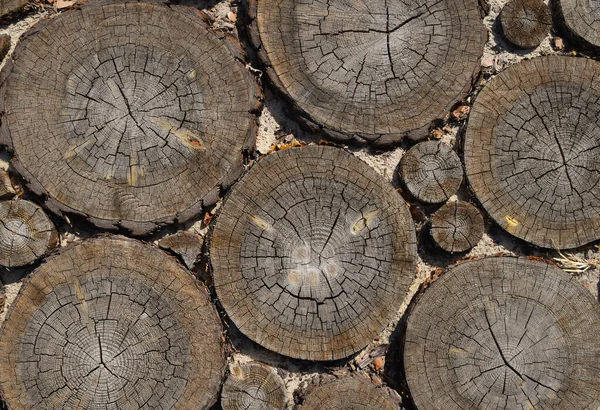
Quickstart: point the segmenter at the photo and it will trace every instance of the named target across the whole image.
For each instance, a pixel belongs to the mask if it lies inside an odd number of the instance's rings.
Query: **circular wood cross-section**
[[[597,339],[600,332],[600,307],[592,295],[571,276],[552,265],[537,261],[507,257],[498,257],[466,262],[455,267],[432,284],[417,301],[408,318],[404,356],[406,376],[412,396],[418,409],[514,409],[529,408],[552,409],[594,409],[600,406],[600,346]]]
[[[43,257],[57,244],[58,234],[52,222],[39,206],[29,201],[17,199],[12,201],[0,201],[0,265],[7,267],[16,267],[30,264]]]
[[[442,249],[448,252],[463,252],[475,247],[483,235],[485,225],[483,217],[476,207],[466,202],[460,201],[452,201],[441,207],[433,216],[431,222],[431,235],[436,244]]]
[[[248,364],[232,366],[231,373],[224,385],[221,395],[221,403],[223,410],[283,410],[285,407],[287,394],[284,382],[274,370],[267,366],[259,363],[250,363]]]
[[[400,172],[402,180],[410,193],[418,200],[425,203],[439,203],[448,200],[459,188],[463,178],[463,168],[459,157],[453,150],[451,146],[440,141],[426,141],[418,144],[405,153],[400,162]]]
[[[254,20],[250,28],[251,35],[273,84],[290,98],[296,110],[311,123],[321,126],[334,137],[345,139],[356,137],[361,141],[389,144],[399,141],[402,137],[420,138],[426,136],[432,121],[446,114],[454,102],[465,95],[479,72],[479,63],[487,37],[478,0],[450,0],[404,1],[378,0],[366,2],[343,0],[320,1],[278,0],[250,0],[250,12]]]
[[[216,401],[225,365],[220,321],[205,289],[172,258],[154,248],[136,241],[120,237],[104,237],[88,240],[48,260],[33,273],[12,305],[0,336],[0,389],[9,407],[14,410],[35,408],[62,409],[126,409],[130,408],[167,409],[207,409]]]
[[[557,10],[558,23],[577,44],[585,48],[593,48],[597,52],[600,48],[600,9],[595,0],[557,0],[552,2],[553,8]]]
[[[212,198],[217,185],[231,180],[231,173],[241,170],[244,147],[254,143],[254,118],[250,112],[257,104],[255,83],[233,53],[233,42],[212,33],[196,10],[143,3],[105,4],[91,2],[78,10],[67,11],[39,24],[18,46],[7,69],[1,135],[18,160],[15,165],[34,192],[49,196],[50,209],[82,214],[101,227],[119,224],[137,234],[144,234],[164,223],[187,220],[202,208],[202,198]]]
[[[549,33],[552,22],[552,17],[550,9],[542,0],[510,0],[503,8],[501,13],[500,20],[504,37],[512,44],[520,48],[530,48],[537,47]]]
[[[235,185],[217,217],[210,241],[210,253],[216,292],[228,315],[243,333],[266,348],[289,357],[311,360],[333,360],[347,357],[367,345],[395,316],[406,295],[415,272],[416,242],[414,226],[407,206],[389,183],[358,158],[341,149],[324,146],[310,146],[302,148],[293,148],[271,154],[254,166],[244,178]]]
[[[309,391],[305,398],[304,403],[298,408],[302,410],[318,410],[322,409],[335,410],[397,410],[398,407],[391,402],[380,389],[368,381],[364,380],[360,377],[347,377],[318,386]]]
[[[600,83],[596,80],[600,74],[600,63],[588,59],[556,56],[549,56],[532,59],[513,65],[492,79],[477,97],[469,120],[464,146],[465,169],[471,188],[491,218],[508,232],[533,244],[543,247],[574,248],[600,238],[600,106],[597,101],[600,97]]]

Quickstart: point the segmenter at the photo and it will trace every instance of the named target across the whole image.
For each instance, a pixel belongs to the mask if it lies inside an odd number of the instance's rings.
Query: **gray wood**
[[[458,191],[463,179],[463,170],[461,160],[449,144],[433,140],[419,143],[406,152],[401,159],[399,170],[401,179],[411,195],[421,202],[432,204],[446,201]]]
[[[0,334],[0,389],[10,409],[143,409],[208,409],[216,400],[225,365],[221,325],[216,310],[209,300],[208,291],[172,258],[152,247],[124,237],[102,237],[85,241],[48,260],[33,273],[12,305]]]
[[[437,245],[442,249],[448,252],[463,252],[475,247],[482,238],[485,226],[483,217],[476,207],[464,201],[451,201],[442,206],[433,216],[431,220],[430,234]]]
[[[240,365],[236,364],[231,366],[231,371],[223,387],[221,395],[221,403],[223,410],[284,410],[287,397],[286,389],[283,381],[279,375],[271,368],[260,363],[254,362]]]
[[[0,16],[5,16],[23,9],[26,5],[30,4],[30,0],[0,0]]]
[[[188,269],[192,269],[201,255],[204,241],[203,237],[192,232],[179,232],[175,234],[167,236],[159,241],[158,244],[161,248],[170,250],[179,255],[182,259]]]
[[[546,37],[549,33],[552,22],[552,17],[550,9],[542,0],[510,0],[502,9],[500,20],[503,34],[506,40],[518,47],[524,49],[537,47]]]
[[[312,360],[332,360],[346,357],[365,347],[395,316],[406,295],[415,273],[416,241],[414,226],[406,204],[389,183],[362,161],[344,150],[328,146],[309,146],[279,151],[269,155],[255,165],[233,188],[216,218],[210,241],[210,255],[216,292],[229,317],[246,336],[270,350],[289,357]]]
[[[492,219],[508,232],[526,241],[541,247],[575,248],[600,238],[600,106],[597,102],[600,97],[600,63],[588,59],[557,56],[547,56],[524,61],[508,68],[492,79],[477,97],[470,116],[464,144],[464,158],[467,177],[473,191]]]
[[[419,409],[465,410],[470,409],[597,409],[600,405],[600,346],[597,341],[600,330],[600,307],[591,294],[572,277],[553,265],[523,258],[499,257],[466,262],[456,266],[436,280],[420,297],[409,313],[404,354],[405,372],[412,398]]]
[[[556,0],[551,3],[556,11],[557,20],[558,24],[569,37],[572,42],[577,46],[586,49],[592,49],[596,52],[600,50],[600,10],[595,1],[585,0]]]
[[[313,387],[305,397],[302,405],[298,406],[298,410],[319,410],[323,409],[334,410],[397,410],[399,407],[392,403],[383,392],[369,381],[359,376],[342,378],[338,380]]]
[[[396,143],[406,136],[416,139],[425,137],[433,120],[445,116],[454,103],[466,94],[479,73],[479,63],[487,37],[487,32],[482,23],[480,6],[477,0],[412,0],[403,2],[387,0],[359,1],[348,0],[312,1],[288,0],[247,0],[252,18],[249,31],[271,81],[292,103],[295,112],[312,127],[322,128],[331,138],[383,145]]]
[[[43,257],[57,244],[58,234],[52,222],[39,206],[29,201],[17,199],[16,200],[0,202],[0,266],[11,267],[16,267],[28,265]]]
[[[0,170],[0,199],[7,199],[12,197],[16,195],[16,192],[12,184],[9,174],[5,170]]]
[[[88,216],[91,222],[103,228],[120,225],[136,234],[146,234],[162,224],[189,219],[200,211],[228,181],[232,183],[231,173],[240,174],[244,151],[253,148],[255,136],[255,117],[249,112],[258,108],[258,87],[238,58],[242,50],[229,36],[211,32],[203,14],[194,9],[133,2],[110,4],[91,2],[80,9],[63,12],[40,23],[18,46],[6,71],[4,110],[0,135],[16,156],[15,168],[21,173],[33,191],[49,197],[48,208]]]

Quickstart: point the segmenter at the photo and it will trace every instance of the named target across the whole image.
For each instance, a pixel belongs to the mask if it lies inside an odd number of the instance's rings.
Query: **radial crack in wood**
[[[249,31],[272,83],[291,100],[296,112],[309,123],[318,125],[333,138],[346,140],[354,137],[358,141],[387,145],[395,143],[407,136],[417,139],[426,136],[432,121],[445,115],[455,102],[467,93],[479,72],[479,63],[487,37],[480,15],[478,0],[436,0],[399,2],[388,0],[362,1],[340,0],[321,1],[279,0],[248,0],[252,21]]]
[[[33,192],[49,196],[48,206],[52,209],[82,214],[103,228],[119,224],[137,234],[144,234],[165,223],[187,220],[200,211],[204,198],[213,197],[221,182],[230,180],[229,173],[240,171],[244,150],[254,146],[256,120],[251,112],[259,107],[257,85],[238,58],[242,50],[231,38],[211,32],[202,14],[195,9],[133,2],[110,4],[92,2],[78,9],[61,13],[36,25],[15,50],[12,63],[7,66],[1,137],[17,157],[15,168],[24,176]]]
[[[597,102],[600,97],[600,83],[596,80],[600,74],[600,63],[588,59],[556,56],[547,56],[524,61],[508,68],[492,79],[477,97],[470,116],[464,146],[464,155],[467,178],[479,201],[494,221],[511,234],[540,247],[573,248],[600,239],[600,106]]]
[[[0,201],[0,265],[10,268],[28,265],[43,257],[57,244],[58,234],[52,222],[39,206],[29,201],[17,199],[12,201]]]
[[[419,409],[523,409],[528,408],[551,409],[594,409],[600,407],[600,346],[597,341],[600,330],[600,307],[592,295],[573,278],[553,265],[523,258],[499,257],[466,262],[454,267],[431,285],[417,301],[409,313],[404,352],[405,372],[412,398]]]
[[[596,52],[600,51],[600,8],[595,0],[556,0],[551,2],[551,4],[556,12],[558,25],[564,30],[569,37],[576,45],[585,49],[591,49]]]
[[[549,33],[552,22],[552,17],[550,9],[542,0],[510,0],[503,8],[500,17],[500,22],[505,39],[517,47],[526,49],[537,47],[546,37]]]
[[[483,217],[476,207],[466,202],[460,201],[452,201],[441,207],[433,216],[431,221],[430,234],[437,245],[442,249],[448,252],[463,252],[475,247],[482,238],[485,226]]]
[[[221,403],[223,410],[283,410],[285,407],[287,394],[285,386],[283,381],[271,367],[258,363],[254,362],[240,365],[236,364],[231,366],[231,372],[223,387],[221,395]]]
[[[406,187],[413,197],[422,202],[430,204],[444,202],[457,192],[463,180],[463,170],[461,161],[450,145],[439,141],[426,141],[416,145],[403,155],[400,164],[400,176]]]
[[[359,376],[347,377],[312,388],[306,396],[303,403],[299,406],[299,410],[319,410],[323,409],[334,410],[396,410],[399,408],[390,401],[382,391],[369,381]]]
[[[209,300],[208,291],[171,257],[148,245],[121,237],[102,237],[85,241],[48,260],[31,275],[10,309],[0,335],[0,391],[12,410],[39,408],[56,409],[206,409],[215,403],[224,371],[224,357],[221,325],[216,310]]]
[[[358,158],[341,149],[324,146],[309,146],[275,152],[258,163],[234,187],[217,216],[210,242],[210,255],[216,292],[228,315],[246,336],[265,347],[282,355],[309,360],[332,360],[347,357],[367,345],[395,316],[406,295],[415,272],[416,242],[414,226],[407,206],[389,183]]]

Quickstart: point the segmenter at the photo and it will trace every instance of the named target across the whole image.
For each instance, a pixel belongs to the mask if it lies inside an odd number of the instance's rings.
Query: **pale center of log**
[[[31,234],[26,222],[20,219],[11,218],[0,222],[0,238],[3,243],[2,245],[11,251],[27,246],[27,244],[31,242]]]

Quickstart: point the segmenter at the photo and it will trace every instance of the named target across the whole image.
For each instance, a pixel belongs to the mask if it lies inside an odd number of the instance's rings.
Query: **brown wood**
[[[192,269],[195,265],[201,255],[204,241],[203,242],[203,237],[192,232],[180,232],[175,234],[167,236],[159,241],[158,244],[161,248],[170,250],[180,256],[188,269]]]
[[[229,317],[246,336],[270,350],[289,357],[312,360],[332,360],[346,357],[365,347],[395,316],[406,295],[415,273],[416,241],[414,226],[407,206],[391,185],[360,159],[341,149],[328,146],[308,146],[279,151],[269,155],[256,164],[234,187],[217,216],[210,242],[210,255],[216,292]]]
[[[431,285],[418,300],[409,313],[404,354],[405,372],[412,397],[418,409],[466,410],[471,409],[596,409],[600,404],[600,346],[597,341],[600,330],[600,306],[591,294],[572,277],[553,265],[523,258],[499,257],[466,262],[454,267]]]
[[[7,34],[1,34],[0,37],[0,62],[2,62],[6,56],[10,49],[11,45],[11,37]]]
[[[254,362],[240,365],[235,364],[230,367],[231,371],[223,387],[221,395],[221,403],[223,410],[284,410],[286,403],[287,395],[284,383],[280,376],[271,368],[260,363]]]
[[[466,202],[460,201],[450,201],[443,206],[432,216],[430,232],[433,239],[440,248],[448,252],[463,252],[475,247],[482,238],[485,226],[483,217],[476,207]]]
[[[587,49],[591,49],[595,52],[600,51],[600,27],[597,22],[600,18],[600,10],[594,1],[584,0],[556,0],[551,3],[556,12],[558,26],[562,29],[569,38],[573,44],[580,48]]]
[[[0,199],[8,199],[13,197],[17,194],[12,184],[9,174],[5,170],[0,170]]]
[[[314,128],[318,127],[334,139],[382,145],[394,144],[406,136],[415,139],[426,137],[432,121],[446,115],[455,102],[466,94],[479,73],[479,63],[488,34],[482,23],[480,6],[477,0],[435,0],[402,2],[386,0],[367,1],[335,0],[328,1],[270,0],[248,0],[251,19],[249,31],[271,82],[289,99],[299,117]]]
[[[505,39],[517,47],[525,49],[537,47],[546,37],[549,33],[552,22],[552,17],[550,9],[542,0],[510,0],[503,8],[500,17],[501,28]]]
[[[0,0],[0,16],[3,17],[21,10],[26,6],[32,2],[29,0]]]
[[[492,79],[477,97],[470,116],[464,144],[464,155],[467,178],[477,198],[494,221],[514,236],[541,247],[575,248],[600,238],[600,128],[596,123],[600,115],[600,105],[596,102],[600,96],[600,63],[588,59],[557,56],[547,56],[524,61],[508,68]]]
[[[3,313],[5,305],[6,299],[4,287],[2,283],[0,283],[0,314]],[[1,402],[1,398],[0,400]]]
[[[10,409],[125,409],[134,408],[163,409],[208,409],[216,400],[225,366],[221,325],[216,310],[209,300],[208,291],[172,258],[152,247],[124,237],[102,237],[85,241],[48,260],[33,273],[12,305],[0,334],[0,389]]]
[[[312,388],[306,396],[302,405],[298,406],[298,410],[319,410],[323,409],[334,410],[396,410],[400,408],[390,401],[382,391],[369,381],[359,376],[354,377],[347,377]]]
[[[0,201],[0,265],[7,267],[16,267],[28,265],[38,260],[47,254],[57,244],[58,234],[52,222],[39,206],[29,201],[17,199],[10,201]]]
[[[403,155],[399,169],[401,179],[412,196],[422,202],[431,204],[445,202],[458,191],[463,179],[463,168],[459,157],[453,150],[451,146],[440,141],[425,141],[416,145]]]
[[[162,224],[189,219],[218,198],[219,188],[227,188],[242,171],[243,153],[254,146],[256,124],[252,112],[259,107],[257,84],[239,60],[241,49],[230,37],[212,32],[202,14],[195,9],[134,2],[110,4],[90,2],[79,9],[67,11],[39,23],[17,47],[7,68],[1,134],[3,140],[16,155],[15,166],[34,192],[48,197],[47,206],[57,212],[64,211],[86,216],[93,223],[105,229],[119,225],[137,235],[146,234]]]

